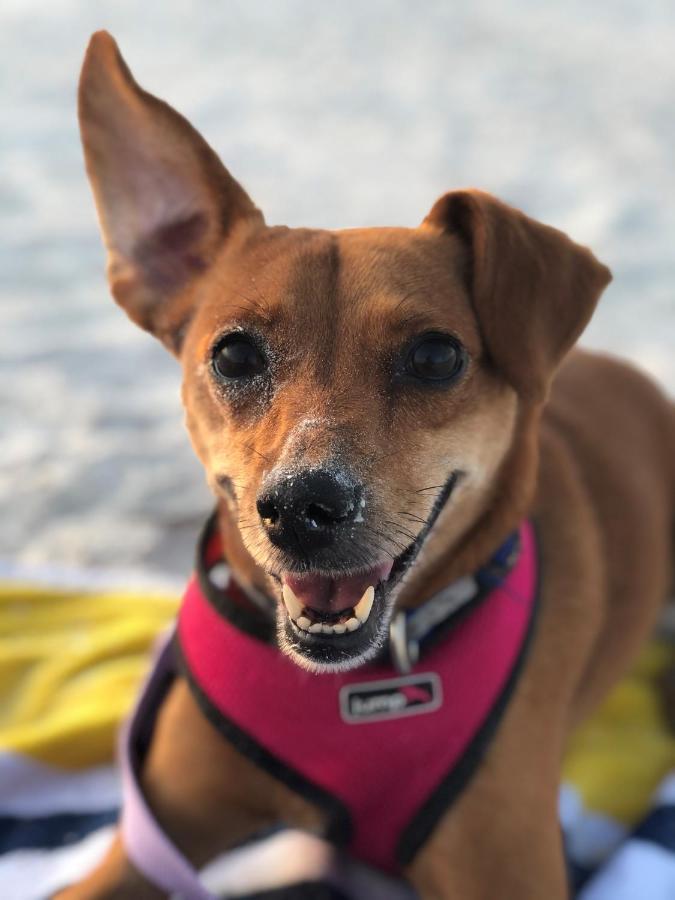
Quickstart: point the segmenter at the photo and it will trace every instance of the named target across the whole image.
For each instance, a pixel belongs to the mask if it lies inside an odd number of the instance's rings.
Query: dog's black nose
[[[282,549],[293,550],[298,548],[319,549],[332,543],[345,527],[354,522],[361,510],[361,490],[348,477],[323,470],[313,470],[287,475],[263,490],[257,500],[257,509],[270,540]]]

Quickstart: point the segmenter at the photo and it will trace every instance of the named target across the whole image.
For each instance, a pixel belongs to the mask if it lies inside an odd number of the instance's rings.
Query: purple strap
[[[172,645],[173,633],[169,633],[158,646],[156,662],[144,686],[131,718],[125,725],[120,733],[119,752],[123,794],[123,807],[120,826],[122,842],[129,858],[137,870],[153,885],[187,900],[216,900],[215,896],[204,888],[194,868],[162,831],[144,799],[139,784],[141,756],[139,750],[154,726],[154,717],[161,704],[161,699],[175,676]]]

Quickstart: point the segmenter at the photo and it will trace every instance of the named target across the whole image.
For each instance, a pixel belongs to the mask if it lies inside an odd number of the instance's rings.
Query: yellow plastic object
[[[644,650],[630,674],[615,687],[601,707],[575,735],[569,747],[564,766],[564,778],[576,787],[587,809],[604,814],[628,826],[635,824],[649,808],[651,796],[664,776],[675,768],[675,737],[670,731],[663,715],[658,679],[669,668],[675,666],[675,648],[664,642],[653,641]]]
[[[14,584],[0,585],[0,749],[16,751],[43,762],[69,768],[81,768],[113,760],[115,735],[122,718],[128,713],[141,680],[149,664],[149,651],[158,634],[170,623],[178,607],[178,598],[148,593],[84,592]]]

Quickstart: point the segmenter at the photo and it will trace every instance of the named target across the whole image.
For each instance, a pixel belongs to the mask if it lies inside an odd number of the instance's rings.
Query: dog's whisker
[[[394,558],[406,549],[406,545],[398,541],[389,534],[377,531],[375,534],[383,539],[388,544],[392,546],[398,553],[392,553],[388,550],[386,551]]]
[[[249,443],[244,443],[243,445],[245,449],[247,449],[259,456],[267,462],[271,462],[270,458],[255,448]]]
[[[259,303],[258,302],[258,307],[262,309],[269,309],[269,303],[261,292],[257,282],[256,277],[252,275],[250,279],[250,283],[255,291],[257,295]],[[265,276],[272,281],[270,274],[265,272]],[[271,320],[268,314],[268,320],[271,321]],[[276,285],[278,288],[279,286],[277,283]]]
[[[412,539],[416,539],[416,535],[407,529],[399,522],[392,520],[383,519],[383,524],[388,525],[394,528]]]
[[[257,312],[260,318],[268,324],[271,324],[272,320],[256,302],[244,296],[243,298],[250,303],[250,308],[242,305],[234,305],[230,308],[238,310],[244,313],[249,314],[253,311]]]
[[[416,297],[417,291],[413,290],[400,299],[399,301],[392,311],[392,314],[395,315],[399,310],[402,307],[408,302]]]
[[[426,524],[426,519],[420,516],[407,511],[398,511],[398,514],[405,516],[409,518],[422,524]]]

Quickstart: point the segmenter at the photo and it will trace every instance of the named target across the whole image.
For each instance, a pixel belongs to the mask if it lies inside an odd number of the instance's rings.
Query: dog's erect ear
[[[213,150],[180,114],[137,86],[112,37],[104,31],[92,36],[84,61],[79,88],[79,118],[87,171],[92,185],[108,257],[108,275],[113,296],[135,322],[158,336],[172,351],[178,352],[182,333],[191,314],[190,286],[208,266],[232,230],[245,221],[253,226],[263,223],[262,217],[240,185],[229,174]]]
[[[468,287],[489,356],[495,366],[522,396],[535,400],[544,399],[556,367],[584,329],[603,290],[611,279],[611,273],[589,250],[576,244],[561,232],[531,219],[488,194],[472,190],[450,192],[439,199],[423,222],[423,227],[458,234],[469,249]]]

